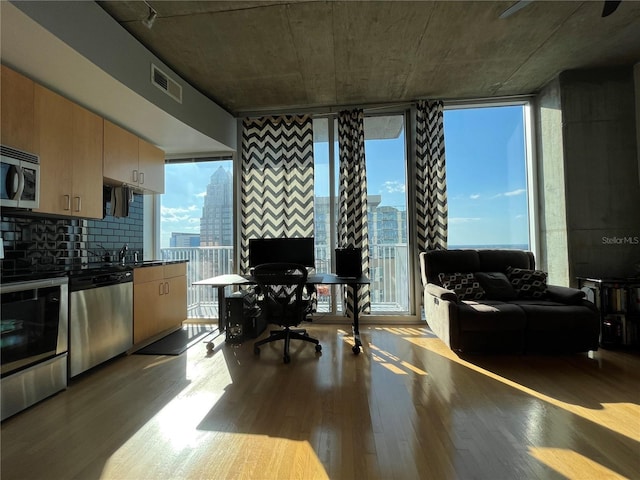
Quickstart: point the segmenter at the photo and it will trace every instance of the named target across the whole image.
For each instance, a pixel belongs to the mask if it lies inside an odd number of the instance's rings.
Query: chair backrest
[[[296,326],[304,320],[309,307],[309,300],[304,298],[304,292],[308,274],[305,266],[291,263],[269,263],[258,265],[254,268],[253,277],[258,286],[258,293],[262,310],[268,322],[286,326]]]

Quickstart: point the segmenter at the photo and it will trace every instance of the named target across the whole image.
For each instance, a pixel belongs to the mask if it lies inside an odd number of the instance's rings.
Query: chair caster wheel
[[[206,344],[207,352],[211,353],[214,349],[215,348],[215,344],[213,342],[209,342]]]
[[[360,352],[360,347],[356,345],[352,347],[352,350],[355,355],[358,355]]]
[[[260,353],[260,348],[258,347],[254,347],[254,353],[255,355],[259,355]]]
[[[289,355],[285,355],[283,359],[285,364],[286,364],[290,363],[290,359],[291,360]]]
[[[322,346],[319,344],[315,346],[315,351],[318,353],[322,351]]]

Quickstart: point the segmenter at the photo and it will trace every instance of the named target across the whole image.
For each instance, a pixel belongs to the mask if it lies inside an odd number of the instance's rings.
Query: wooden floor
[[[602,350],[589,354],[557,356],[476,356],[463,359],[449,351],[427,328],[413,326],[393,328],[371,326],[362,328],[364,351],[356,357],[351,350],[352,338],[343,326],[313,325],[308,330],[322,341],[323,353],[317,356],[311,344],[294,344],[291,364],[282,364],[281,344],[264,346],[259,357],[254,356],[251,342],[238,347],[225,345],[219,337],[212,355],[201,342],[178,357],[133,355],[119,358],[73,381],[65,391],[1,423],[1,480],[44,479],[325,479],[577,479],[640,478],[640,356],[636,353]]]

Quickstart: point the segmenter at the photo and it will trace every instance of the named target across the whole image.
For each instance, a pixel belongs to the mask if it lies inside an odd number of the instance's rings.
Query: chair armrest
[[[567,304],[576,304],[580,303],[585,297],[585,292],[579,289],[568,287],[553,285],[548,285],[547,290],[548,298],[553,301],[555,301]]]
[[[427,283],[425,287],[426,292],[442,300],[449,301],[456,303],[458,302],[458,298],[455,292],[453,291],[432,283]]]

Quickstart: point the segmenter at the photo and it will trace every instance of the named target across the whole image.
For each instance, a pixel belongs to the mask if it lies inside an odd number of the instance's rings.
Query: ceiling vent
[[[156,65],[152,64],[151,67],[151,82],[157,87],[178,102],[182,104],[182,87],[175,81],[159,69]]]

